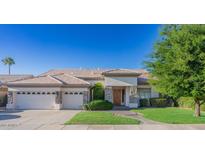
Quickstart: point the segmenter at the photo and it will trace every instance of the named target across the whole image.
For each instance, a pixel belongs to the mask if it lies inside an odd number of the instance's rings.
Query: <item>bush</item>
[[[149,107],[150,105],[149,100],[146,98],[142,98],[144,99],[140,99],[140,107]]]
[[[96,100],[103,100],[104,98],[104,87],[102,83],[98,82],[94,85],[93,90],[93,99]]]
[[[203,104],[201,105],[200,106],[201,111],[205,111],[205,104]],[[195,104],[193,104],[192,109],[195,110]]]
[[[194,106],[194,99],[191,97],[180,97],[178,100],[178,106],[184,108],[193,108]]]
[[[166,98],[150,98],[150,103],[152,107],[165,107],[169,106],[169,103],[168,103]]]
[[[88,110],[111,110],[113,108],[113,104],[111,102],[104,100],[96,100],[92,101],[85,105],[85,109]]]
[[[192,97],[180,97],[178,100],[179,107],[186,108],[190,108],[194,110],[195,109],[195,105],[194,100]],[[205,111],[205,104],[202,104],[200,107],[201,111]]]
[[[202,104],[200,107],[201,111],[205,111],[205,104]]]

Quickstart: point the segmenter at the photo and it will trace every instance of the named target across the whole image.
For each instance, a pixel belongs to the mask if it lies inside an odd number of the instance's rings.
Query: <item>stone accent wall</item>
[[[129,97],[130,102],[128,103],[138,103],[139,102],[139,98],[135,96],[132,95],[130,96]]]
[[[7,94],[8,98],[8,104],[13,104],[14,102],[14,93],[12,92],[8,92],[8,96]]]
[[[58,104],[62,104],[62,93],[63,92],[60,91],[56,92],[56,98],[55,103]]]
[[[112,102],[113,100],[112,92],[112,88],[110,87],[106,87],[105,90],[105,100],[108,100],[106,101]]]
[[[138,103],[139,102],[138,91],[136,86],[134,86],[130,88],[130,94],[129,99],[129,103]]]
[[[83,103],[85,104],[89,102],[89,92],[88,91],[84,91],[83,94]]]

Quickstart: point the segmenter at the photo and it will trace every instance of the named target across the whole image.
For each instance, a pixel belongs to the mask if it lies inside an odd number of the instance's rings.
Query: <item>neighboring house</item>
[[[5,106],[7,102],[7,94],[8,90],[7,83],[13,81],[21,80],[24,79],[31,78],[34,76],[32,75],[10,75],[0,74],[0,106]]]
[[[105,99],[111,102],[116,105],[124,105],[130,107],[139,107],[139,99],[142,98],[158,97],[160,95],[154,91],[148,83],[147,80],[149,74],[145,70],[123,69],[104,70],[96,69],[98,70],[86,69],[67,69],[65,70],[51,70],[38,76],[31,79],[27,79],[11,82],[8,83],[9,90],[8,97],[8,101],[7,108],[10,109],[81,109],[83,104],[90,102],[91,87],[97,82],[101,82],[105,87]]]

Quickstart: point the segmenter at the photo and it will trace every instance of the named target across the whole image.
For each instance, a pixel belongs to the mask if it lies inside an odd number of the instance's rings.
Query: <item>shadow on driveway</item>
[[[17,113],[24,112],[24,110],[0,110],[0,114],[7,113]]]
[[[22,116],[16,115],[0,115],[0,121],[3,120],[7,120],[20,118]]]

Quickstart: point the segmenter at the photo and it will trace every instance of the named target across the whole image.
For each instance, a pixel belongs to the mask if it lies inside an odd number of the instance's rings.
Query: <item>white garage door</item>
[[[81,109],[83,104],[83,93],[81,92],[65,92],[64,91],[62,100],[63,106],[63,108],[66,109]]]
[[[45,93],[47,92],[39,93],[35,93],[35,94],[31,92],[24,92],[22,93],[17,93],[16,98],[16,108],[19,109],[53,109],[53,107],[55,103],[55,94],[49,93],[51,92]]]

